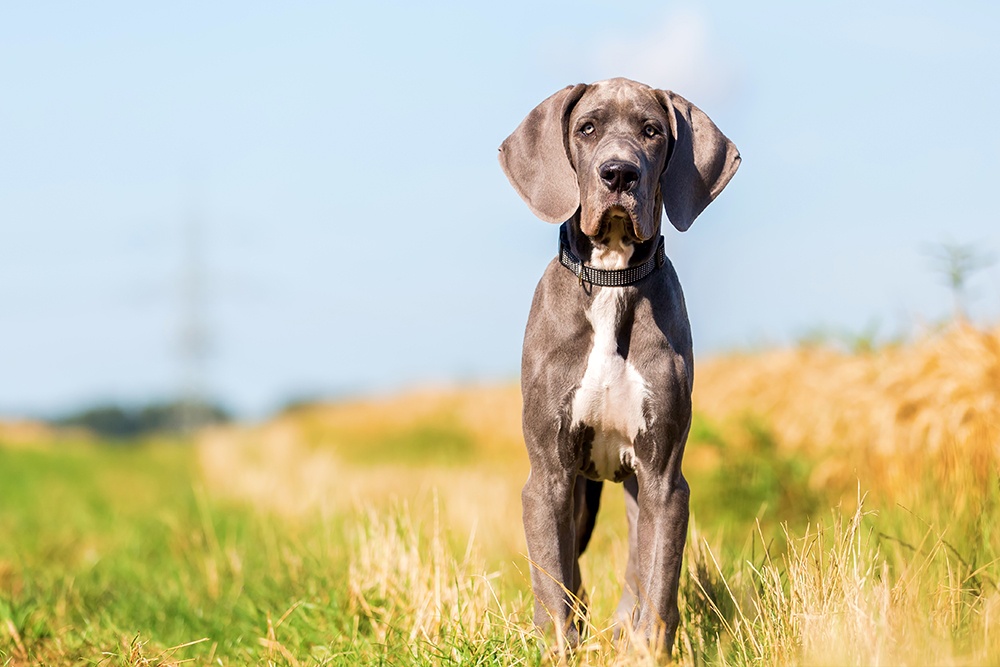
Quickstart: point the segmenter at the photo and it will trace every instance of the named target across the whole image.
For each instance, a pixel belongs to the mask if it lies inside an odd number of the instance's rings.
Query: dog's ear
[[[697,217],[725,187],[738,169],[741,158],[735,145],[723,134],[706,114],[683,97],[671,91],[656,90],[668,117],[674,139],[668,163],[660,178],[660,186],[665,210],[670,221],[680,231],[686,231]]]
[[[516,129],[499,147],[499,162],[510,182],[535,215],[549,223],[561,223],[572,217],[581,204],[577,176],[569,160],[567,140],[567,127],[570,113],[586,89],[585,83],[565,88],[549,97],[532,110]]]

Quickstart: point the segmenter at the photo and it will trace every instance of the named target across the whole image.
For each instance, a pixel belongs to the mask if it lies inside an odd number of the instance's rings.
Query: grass
[[[300,408],[260,426],[210,430],[193,443],[151,441],[116,447],[28,427],[0,432],[0,665],[276,664],[281,665],[538,665],[558,662],[530,628],[531,598],[520,521],[519,489],[528,470],[520,440],[517,389],[497,387],[428,392],[389,399]],[[721,359],[699,366],[696,418],[684,466],[692,488],[692,515],[680,595],[682,622],[673,657],[686,665],[1000,664],[1000,450],[1000,344],[995,334],[960,327],[908,346],[849,354],[814,347]],[[598,527],[582,565],[592,610],[586,644],[564,661],[575,665],[651,664],[655,657],[613,645],[609,626],[627,558],[621,490],[607,484]]]

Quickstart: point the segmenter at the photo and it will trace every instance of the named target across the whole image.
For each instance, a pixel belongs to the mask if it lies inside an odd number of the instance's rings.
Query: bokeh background
[[[530,468],[521,436],[518,372],[522,333],[535,283],[555,253],[556,228],[534,219],[496,164],[496,148],[538,102],[567,84],[623,75],[677,91],[701,107],[741,149],[744,161],[733,182],[687,233],[663,230],[688,300],[697,357],[694,410],[683,466],[692,493],[674,655],[679,666],[1000,664],[1000,261],[995,181],[1000,150],[1000,4],[993,2],[634,2],[626,3],[25,2],[0,4],[0,665],[546,665],[555,662],[536,632],[519,493]],[[591,612],[576,665],[650,665],[639,641],[622,651],[613,626],[629,552],[623,493],[609,483],[581,568]]]
[[[398,390],[413,385],[516,378],[522,332],[534,284],[554,252],[556,228],[535,220],[507,183],[495,160],[497,146],[535,104],[564,85],[623,75],[682,93],[706,111],[740,148],[744,165],[730,186],[687,234],[666,229],[667,245],[686,290],[698,355],[791,342],[810,336],[904,337],[951,316],[954,306],[939,255],[943,247],[970,249],[979,268],[968,273],[962,302],[973,321],[993,323],[999,313],[1000,273],[990,259],[1000,242],[994,202],[1000,119],[1000,5],[988,2],[635,2],[620,6],[594,2],[418,3],[111,2],[7,4],[0,18],[0,416],[51,417],[101,403],[142,404],[196,391],[244,418],[261,417],[296,399]]]

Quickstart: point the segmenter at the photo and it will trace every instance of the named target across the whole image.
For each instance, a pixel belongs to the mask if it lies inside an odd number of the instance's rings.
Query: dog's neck
[[[639,265],[654,257],[659,243],[659,229],[650,240],[638,243],[625,235],[623,230],[612,229],[599,240],[585,235],[580,226],[579,214],[562,224],[564,236],[571,252],[585,264],[594,268],[606,270],[617,270]]]

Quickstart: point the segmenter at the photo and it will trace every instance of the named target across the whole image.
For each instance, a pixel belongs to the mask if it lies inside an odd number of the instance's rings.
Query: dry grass
[[[424,425],[449,426],[467,433],[479,457],[501,462],[522,449],[520,389],[513,384],[508,386],[473,386],[416,390],[404,394],[334,404],[309,406],[295,410],[278,421],[298,428],[303,439],[317,446],[334,448],[345,443],[363,441],[375,430],[383,437],[388,434],[405,434]]]
[[[0,441],[6,446],[18,447],[29,446],[42,446],[52,442],[56,435],[56,430],[40,422],[27,420],[10,420],[6,421],[0,420]],[[76,432],[76,438],[82,435]]]
[[[709,458],[696,437],[689,448],[693,476],[709,461],[722,469],[766,434],[770,446],[759,466],[794,455],[810,462],[810,484],[835,508],[831,517],[809,518],[808,528],[775,536],[758,525],[753,536],[734,547],[718,529],[709,537],[692,523],[681,590],[682,623],[675,654],[681,664],[977,664],[1000,661],[1000,634],[993,629],[1000,617],[1000,533],[993,526],[1000,518],[1000,333],[958,325],[912,344],[856,355],[815,347],[730,357],[699,363],[695,401],[701,420],[724,446]],[[519,489],[527,470],[520,437],[518,391],[513,387],[427,392],[380,400],[302,409],[254,429],[222,429],[205,434],[198,452],[212,492],[279,513],[353,513],[350,612],[382,645],[395,636],[445,660],[458,661],[468,644],[494,645],[492,656],[504,664],[534,663],[520,521]],[[594,613],[589,640],[569,661],[581,665],[650,663],[651,655],[613,647],[606,624],[617,599],[625,556],[620,502],[607,493],[603,519],[615,527],[598,533],[583,563]],[[465,458],[458,465],[435,448],[437,442],[458,442]],[[406,462],[365,461],[365,451],[402,455]],[[499,587],[501,570],[509,586]]]
[[[853,515],[835,515],[832,520],[791,538],[789,551],[778,560],[766,559],[761,565],[745,564],[727,574],[707,541],[694,529],[681,585],[681,605],[684,612],[674,656],[677,663],[692,666],[712,662],[724,665],[943,665],[988,664],[1000,657],[1000,637],[993,627],[1000,609],[1000,596],[994,588],[969,605],[968,580],[960,581],[959,566],[941,540],[931,545],[925,557],[915,559],[897,576],[867,523],[862,502]],[[492,644],[501,664],[532,664],[539,650],[527,622],[530,601],[520,596],[509,602],[494,588],[498,573],[486,570],[473,545],[458,559],[445,548],[439,524],[425,531],[406,513],[367,512],[361,520],[352,553],[350,604],[357,623],[369,624],[379,645],[402,641],[419,651],[460,663],[465,644]],[[571,656],[562,655],[553,644],[543,662],[565,662],[583,667],[602,665],[654,665],[663,661],[640,643],[614,643],[611,630],[592,618],[583,645]],[[955,576],[936,582],[928,573],[947,570]],[[958,626],[970,631],[956,636]],[[714,637],[706,628],[720,629]]]
[[[830,665],[945,665],[990,663],[1000,657],[1000,638],[992,629],[1000,603],[1000,594],[994,585],[985,590],[975,590],[980,572],[970,571],[942,539],[929,533],[918,557],[908,559],[900,568],[894,557],[883,553],[883,543],[873,528],[877,523],[860,498],[853,514],[834,513],[833,519],[806,530],[801,536],[788,536],[789,550],[778,560],[768,556],[760,566],[749,564],[727,580],[719,574],[736,612],[726,624],[733,652],[719,661],[725,664]],[[708,551],[717,572],[719,564]]]
[[[303,408],[255,428],[227,427],[206,431],[200,438],[198,454],[208,487],[217,495],[250,502],[265,511],[294,516],[317,510],[327,515],[405,500],[416,506],[429,506],[432,497],[439,499],[443,522],[459,534],[474,534],[487,550],[507,555],[525,551],[520,521],[520,485],[527,476],[527,464],[520,438],[520,393],[515,387],[493,387],[476,389],[423,391],[379,400]],[[365,462],[363,448],[388,441],[407,448],[410,435],[431,426],[440,432],[443,427],[461,435],[476,449],[457,475],[454,464],[433,455],[429,463],[414,462],[408,455],[404,461]]]
[[[848,354],[824,347],[805,347],[715,359],[698,366],[695,399],[699,413],[722,424],[738,441],[747,419],[762,419],[781,447],[801,451],[827,463],[815,471],[823,479],[850,480],[861,473],[869,484],[901,501],[907,497],[914,477],[930,471],[942,481],[954,482],[956,473],[970,476],[969,483],[982,485],[1000,457],[1000,330],[984,331],[959,322],[944,331],[910,344],[862,354]]]

